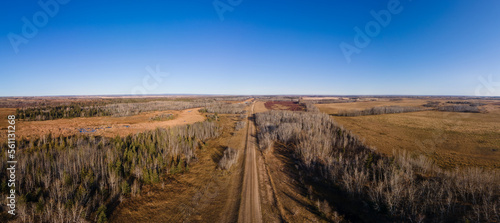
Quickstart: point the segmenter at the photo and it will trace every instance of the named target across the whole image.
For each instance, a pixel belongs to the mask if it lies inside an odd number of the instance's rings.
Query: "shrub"
[[[95,222],[100,223],[106,223],[108,222],[107,215],[106,213],[107,209],[105,205],[102,205],[98,208],[97,213],[97,221]]]
[[[237,131],[245,127],[246,122],[244,121],[240,121],[236,123],[235,127],[235,131]]]
[[[237,162],[238,152],[238,150],[228,147],[227,147],[223,154],[223,155],[218,164],[218,166],[220,169],[227,170],[231,168],[231,166]]]
[[[123,195],[129,195],[131,191],[130,185],[129,185],[127,181],[123,181],[125,182],[122,182],[121,187],[121,191]]]

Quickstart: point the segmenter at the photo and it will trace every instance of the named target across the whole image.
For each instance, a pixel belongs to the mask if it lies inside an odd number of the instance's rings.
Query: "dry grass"
[[[376,147],[379,151],[391,155],[392,151],[402,149],[413,152],[424,153],[436,161],[439,166],[447,168],[458,166],[477,166],[500,167],[500,106],[496,105],[494,101],[480,101],[487,104],[485,108],[488,113],[461,113],[430,111],[357,117],[332,117],[339,123],[356,134],[366,139],[366,144]],[[410,100],[377,102],[361,102],[338,104],[325,104],[317,105],[323,113],[333,114],[341,109],[362,109],[377,106],[393,105],[410,106],[423,105],[427,100],[410,99]]]
[[[254,107],[254,112],[257,113],[268,111],[268,110],[265,106],[265,102],[261,101],[256,101]]]

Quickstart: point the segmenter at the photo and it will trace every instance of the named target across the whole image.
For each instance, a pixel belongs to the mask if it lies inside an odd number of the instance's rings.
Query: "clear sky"
[[[40,0],[17,0],[0,2],[0,96],[77,95],[125,94],[138,93],[161,94],[342,94],[469,95],[474,95],[482,77],[500,81],[500,0],[378,0],[341,0],[279,1],[265,0],[180,0],[142,1]],[[379,21],[371,14],[372,10],[379,15]],[[346,56],[342,49],[349,49],[351,54]],[[161,77],[154,73],[158,66]],[[363,34],[356,33],[356,26]]]

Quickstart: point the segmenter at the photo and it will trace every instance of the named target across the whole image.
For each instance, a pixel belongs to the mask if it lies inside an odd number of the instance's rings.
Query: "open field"
[[[261,101],[256,101],[255,104],[254,108],[254,112],[257,113],[268,111],[268,110],[265,106],[265,102]]]
[[[331,117],[337,122],[366,140],[366,144],[375,147],[381,152],[391,155],[394,150],[405,150],[425,154],[433,159],[442,167],[469,166],[477,166],[500,167],[500,107],[497,101],[486,101],[480,102],[488,104],[483,107],[488,111],[484,113],[473,113],[425,111],[406,113],[377,115],[354,117]],[[345,103],[325,104],[316,105],[320,110],[328,114],[336,114],[339,110],[354,109],[364,109],[379,106],[397,105],[402,106],[421,106],[428,100],[412,99],[404,99],[400,101],[380,101]],[[448,100],[432,100],[444,102]]]
[[[28,137],[45,135],[51,133],[56,136],[62,135],[65,136],[76,134],[86,134],[101,135],[109,137],[113,137],[117,135],[124,136],[148,130],[153,130],[160,127],[164,128],[178,125],[191,124],[205,120],[205,116],[200,113],[197,108],[178,111],[163,111],[147,112],[132,116],[118,117],[104,116],[106,117],[97,117],[62,119],[42,121],[18,121],[16,125],[18,129],[17,134],[18,137]],[[173,120],[160,121],[150,120],[160,114],[171,114],[175,115]],[[0,108],[1,115],[10,114],[16,109],[10,109]],[[1,124],[6,125],[6,123]]]

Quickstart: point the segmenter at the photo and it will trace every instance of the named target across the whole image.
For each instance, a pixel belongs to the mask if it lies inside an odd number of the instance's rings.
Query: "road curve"
[[[262,218],[259,193],[258,175],[256,160],[256,153],[255,148],[256,142],[255,138],[250,135],[255,132],[255,125],[251,119],[253,115],[254,105],[256,103],[252,103],[251,110],[250,114],[248,115],[246,140],[245,147],[244,172],[243,183],[239,213],[238,222],[245,223],[250,222],[255,223],[262,223]]]

